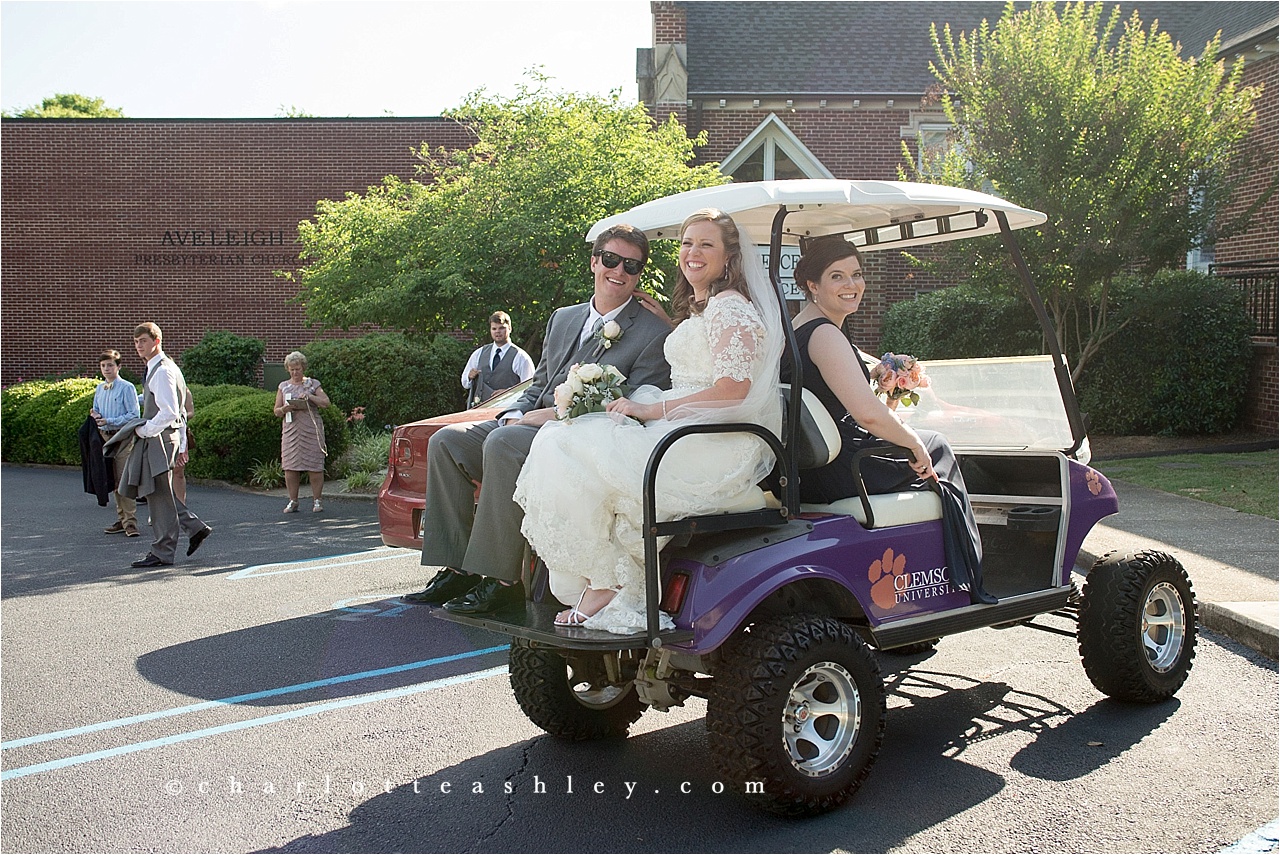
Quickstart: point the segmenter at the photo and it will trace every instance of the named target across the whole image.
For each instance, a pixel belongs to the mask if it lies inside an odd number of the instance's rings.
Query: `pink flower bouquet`
[[[894,407],[900,400],[906,406],[919,404],[919,394],[914,390],[929,387],[930,382],[923,366],[913,356],[885,353],[878,364],[870,370],[871,381],[877,394],[885,397],[890,407]]]

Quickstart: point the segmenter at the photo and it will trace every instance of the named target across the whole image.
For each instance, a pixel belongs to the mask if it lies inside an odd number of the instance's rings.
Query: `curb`
[[[1259,607],[1269,607],[1273,604],[1255,603],[1222,603],[1197,601],[1197,609],[1200,626],[1222,635],[1276,662],[1280,645],[1280,630],[1247,614],[1249,610]],[[1086,549],[1081,549],[1076,560],[1076,566],[1089,570],[1101,557]]]

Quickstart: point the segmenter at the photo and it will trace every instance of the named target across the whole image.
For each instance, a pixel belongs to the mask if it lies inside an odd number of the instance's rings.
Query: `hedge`
[[[191,386],[196,409],[190,425],[194,448],[187,472],[193,478],[212,478],[247,483],[253,462],[274,460],[280,458],[281,422],[273,413],[275,393],[250,387],[221,385],[212,387]],[[3,457],[7,462],[79,465],[78,429],[90,410],[97,379],[78,378],[55,382],[35,381],[3,389],[0,416],[3,420]],[[335,463],[349,446],[349,433],[345,415],[335,406],[320,411],[325,427],[329,463]]]
[[[253,463],[279,459],[281,448],[281,420],[273,414],[275,392],[249,388],[245,394],[228,397],[203,405],[198,403],[190,424],[194,448],[186,471],[191,478],[212,478],[244,483],[249,480]],[[335,463],[347,448],[349,439],[345,415],[332,405],[319,411],[324,424],[328,449],[327,463]]]
[[[934,291],[891,306],[884,316],[879,354],[889,352],[910,354],[919,359],[948,359],[1030,355],[1042,353],[1042,338],[1034,314],[1027,300],[1003,293],[994,293],[977,285],[961,285]]]
[[[230,398],[239,397],[260,392],[259,387],[231,384],[208,385],[196,384],[188,384],[192,395],[194,407],[197,411],[216,402]]]
[[[396,425],[462,409],[464,405],[459,377],[473,347],[442,335],[429,340],[392,333],[376,333],[353,339],[316,341],[302,348],[308,360],[307,375],[318,379],[336,407],[348,414],[357,405],[365,408],[365,424],[377,431],[387,424]]]
[[[1129,320],[1127,326],[1105,344],[1101,352],[1086,365],[1079,384],[1080,407],[1090,415],[1091,429],[1097,433],[1182,435],[1222,433],[1238,427],[1249,396],[1257,392],[1248,387],[1252,350],[1251,342],[1252,320],[1246,309],[1243,291],[1238,286],[1204,274],[1184,271],[1163,271],[1150,280],[1131,278],[1116,280],[1114,316]]]
[[[1103,434],[1213,434],[1233,430],[1239,423],[1248,395],[1252,327],[1241,290],[1234,284],[1197,272],[1163,271],[1148,279],[1121,276],[1113,285],[1112,321],[1126,326],[1106,342],[1083,370],[1076,387],[1082,410],[1089,415],[1091,432]],[[978,286],[959,286],[937,291],[891,306],[885,317],[880,349],[933,359],[1020,355],[1043,352],[1038,326],[1027,301],[1007,295],[986,293]]]
[[[261,339],[239,336],[227,330],[206,332],[200,342],[182,353],[178,360],[188,384],[203,384],[207,385],[232,384],[250,386],[255,382],[257,368],[265,351],[265,344]]]
[[[3,457],[7,461],[53,464],[79,461],[79,450],[76,431],[92,405],[92,394],[99,381],[88,378],[76,378],[49,383],[44,389],[19,404],[4,406]],[[68,437],[59,433],[66,430],[59,421],[58,416],[64,405],[75,399],[82,399],[87,390],[89,397]],[[65,459],[68,442],[75,445],[74,457],[70,462]],[[19,386],[4,390],[6,397],[23,395],[25,391],[17,391]]]

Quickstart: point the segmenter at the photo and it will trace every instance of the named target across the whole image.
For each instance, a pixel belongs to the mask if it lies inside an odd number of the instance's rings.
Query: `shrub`
[[[1098,433],[1183,435],[1221,433],[1237,427],[1248,397],[1257,393],[1247,386],[1252,355],[1251,340],[1252,323],[1244,304],[1244,294],[1237,286],[1197,272],[1161,271],[1149,280],[1129,278],[1116,281],[1114,310],[1128,319],[1128,325],[1108,341],[1082,374],[1079,385],[1081,408],[1090,415],[1091,429]]]
[[[1042,354],[1042,338],[1033,311],[1025,299],[974,285],[960,285],[935,291],[892,305],[883,318],[879,355],[885,352],[906,353],[921,359],[949,359]]]
[[[20,462],[11,455],[11,446],[19,435],[12,420],[21,409],[32,399],[46,391],[52,386],[52,381],[36,380],[13,385],[0,391],[0,440],[0,457],[7,461]]]
[[[229,331],[212,331],[206,333],[199,343],[183,352],[179,361],[188,383],[209,385],[232,384],[251,386],[255,383],[257,368],[262,359],[266,344],[260,339],[239,336]]]
[[[279,459],[281,444],[281,421],[272,413],[276,393],[263,390],[251,390],[246,394],[229,397],[202,406],[198,405],[191,421],[191,429],[195,439],[195,448],[187,469],[191,478],[212,478],[244,483],[248,481],[262,461]],[[341,457],[348,444],[348,434],[344,415],[333,406],[320,411],[324,424],[329,453],[326,461],[330,465]]]
[[[206,385],[188,383],[196,410],[222,400],[256,393],[263,391],[257,387],[232,384]]]
[[[91,406],[91,394],[99,381],[89,378],[75,378],[51,383],[44,389],[20,404],[14,403],[12,414],[5,413],[3,431],[5,438],[4,458],[10,462],[55,464],[64,463],[67,445],[64,437],[59,435],[57,416],[64,404],[89,392],[90,398],[71,431],[70,440],[75,449],[73,462],[79,462],[79,452],[76,431]]]
[[[335,405],[345,413],[358,406],[365,407],[366,423],[376,429],[387,424],[399,424],[461,409],[461,391],[458,378],[472,348],[447,336],[440,335],[429,340],[379,332],[354,339],[315,341],[303,348],[308,360],[308,375],[317,378]]]

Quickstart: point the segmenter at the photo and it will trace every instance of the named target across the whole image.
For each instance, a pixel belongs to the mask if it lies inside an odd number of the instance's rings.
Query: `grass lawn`
[[[1276,519],[1278,515],[1278,451],[1270,450],[1261,452],[1214,454],[1190,454],[1096,462],[1092,465],[1108,477],[1232,508],[1241,511]]]

